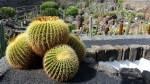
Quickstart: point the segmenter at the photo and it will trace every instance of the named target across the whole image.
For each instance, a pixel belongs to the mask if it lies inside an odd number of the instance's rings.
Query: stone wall
[[[92,48],[87,48],[87,57],[91,57],[95,59],[97,62],[100,61],[112,61],[117,60],[119,61],[124,60],[128,60],[132,61],[139,60],[141,58],[145,58],[149,60],[150,60],[150,46],[148,45],[136,45],[132,44],[134,45],[114,45],[116,46],[111,45],[95,46],[90,47]]]
[[[95,59],[97,62],[100,61],[106,61],[121,60],[125,60],[127,59],[133,61],[138,60],[143,57],[150,60],[150,36],[148,35],[127,35],[125,36],[97,36],[92,38],[83,36],[81,37],[82,39],[85,43],[87,47],[87,57],[91,57]]]

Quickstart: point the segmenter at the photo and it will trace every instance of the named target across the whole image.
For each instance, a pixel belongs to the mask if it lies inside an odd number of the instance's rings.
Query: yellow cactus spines
[[[71,79],[75,76],[77,72],[79,67],[79,63],[78,58],[75,52],[72,48],[67,45],[60,45],[58,46],[57,46],[49,50],[45,55],[43,59],[44,70],[48,75],[51,79],[58,81],[67,81]]]
[[[82,61],[83,60],[85,56],[86,50],[84,43],[79,39],[79,37],[73,34],[70,34],[69,37],[68,45],[72,47],[75,51],[77,54],[80,61]]]
[[[29,68],[33,63],[34,65],[34,60],[37,58],[34,58],[35,55],[32,50],[29,46],[27,42],[27,38],[25,33],[22,34],[19,34],[21,35],[17,36],[15,40],[9,44],[6,50],[6,58],[8,63],[12,68],[21,69],[25,69]]]
[[[45,52],[50,49],[57,45],[67,43],[67,42],[69,38],[69,32],[68,25],[62,20],[57,17],[47,16],[42,16],[44,17],[39,17],[32,22],[31,23],[28,27],[27,30],[28,40],[29,44],[35,52],[36,53],[39,55],[44,56]]]

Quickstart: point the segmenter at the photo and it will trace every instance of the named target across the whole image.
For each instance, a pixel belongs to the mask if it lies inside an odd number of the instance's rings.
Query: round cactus
[[[73,34],[70,34],[69,37],[68,45],[72,47],[75,51],[77,54],[80,61],[82,61],[85,55],[86,50],[85,47],[84,43],[81,41],[79,37]]]
[[[54,8],[46,8],[46,9],[42,11],[42,15],[45,16],[60,16],[59,10],[58,10]]]
[[[36,60],[34,60],[39,58],[35,58],[35,55],[32,50],[29,46],[27,42],[26,35],[27,34],[20,34],[14,41],[9,44],[6,50],[6,57],[7,61],[10,65],[12,67],[18,69],[26,69],[31,67],[29,66],[32,66]]]
[[[79,63],[78,58],[75,52],[72,48],[67,45],[60,45],[50,50],[45,54],[43,63],[44,65],[44,69],[45,71],[51,79],[58,81],[67,81],[74,77],[77,72],[79,67]]]
[[[41,56],[43,56],[47,50],[51,49],[52,48],[57,45],[67,43],[67,42],[69,38],[69,32],[68,25],[58,18],[58,17],[45,16],[43,17],[39,17],[30,24],[27,30],[28,40],[30,46],[31,46],[35,53]]]

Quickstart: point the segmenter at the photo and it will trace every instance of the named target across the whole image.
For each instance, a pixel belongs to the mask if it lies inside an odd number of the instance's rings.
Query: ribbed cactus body
[[[26,69],[30,67],[34,62],[35,58],[34,57],[35,55],[32,50],[29,46],[27,42],[26,35],[27,34],[22,34],[18,36],[13,42],[9,44],[6,50],[6,57],[7,61],[10,65],[12,67],[18,69]]]
[[[58,81],[66,81],[74,77],[77,72],[79,67],[79,63],[78,58],[75,52],[72,48],[67,45],[60,45],[50,50],[45,54],[43,64],[44,62],[44,69],[45,71],[51,79]]]
[[[36,53],[42,56],[44,55],[46,51],[52,48],[57,45],[67,43],[69,36],[68,34],[69,32],[67,24],[63,23],[65,22],[61,20],[57,17],[47,17],[49,16],[45,17],[47,16],[38,18],[32,22],[29,26],[27,30],[28,37],[28,41],[30,45]]]
[[[70,34],[69,37],[68,45],[69,45],[74,49],[77,54],[80,61],[82,61],[85,56],[85,53],[86,51],[84,43],[80,40],[81,39],[73,34]]]
[[[46,8],[45,10],[41,11],[43,16],[60,16],[59,10],[58,10],[54,8]]]

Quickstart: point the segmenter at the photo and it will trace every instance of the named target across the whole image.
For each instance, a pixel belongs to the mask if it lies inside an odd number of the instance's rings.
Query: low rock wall
[[[95,59],[97,62],[100,61],[112,61],[117,60],[119,61],[124,60],[128,60],[132,61],[139,60],[141,58],[145,58],[150,60],[150,46],[148,45],[137,45],[134,44],[130,45],[114,45],[116,46],[111,45],[107,45],[97,46],[97,45],[90,47],[92,48],[87,48],[87,55],[85,56],[90,57],[91,57]]]

